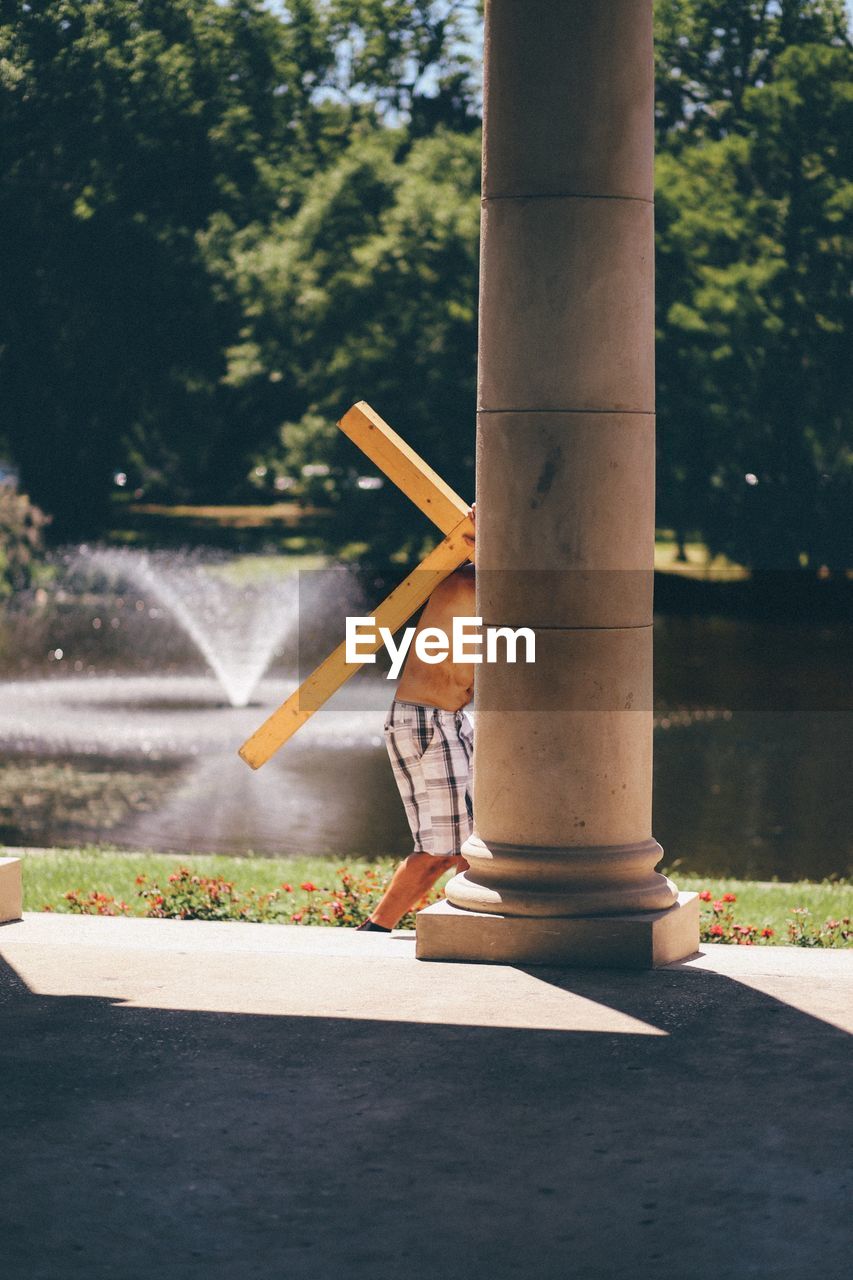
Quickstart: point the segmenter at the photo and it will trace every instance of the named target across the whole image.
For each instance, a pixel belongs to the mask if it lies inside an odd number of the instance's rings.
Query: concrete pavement
[[[0,1061],[3,1081],[0,1162],[0,1268],[7,1280],[264,1277],[560,1278],[660,1277],[699,1280],[727,1271],[774,1280],[814,1273],[839,1279],[848,1270],[851,1191],[850,1034],[853,1029],[853,952],[717,947],[678,965],[645,974],[417,962],[412,936],[361,935],[337,929],[102,919],[42,914],[0,928]]]

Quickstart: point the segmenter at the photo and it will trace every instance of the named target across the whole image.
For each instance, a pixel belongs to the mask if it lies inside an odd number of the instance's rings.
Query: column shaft
[[[561,916],[670,907],[675,888],[653,869],[662,852],[651,834],[652,706],[652,584],[654,524],[653,60],[651,0],[489,0],[486,16],[482,251],[478,407],[478,609],[487,624],[535,628],[536,665],[484,664],[478,671],[474,807],[480,843],[471,844],[470,870],[447,887],[450,902],[464,909],[506,915]]]

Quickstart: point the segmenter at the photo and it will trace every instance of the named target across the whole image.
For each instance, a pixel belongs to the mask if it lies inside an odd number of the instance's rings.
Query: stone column
[[[487,0],[486,19],[478,423],[478,609],[486,625],[531,626],[536,634],[536,664],[483,664],[477,671],[474,817],[479,838],[467,845],[470,869],[449,883],[448,902],[419,915],[418,954],[422,957],[650,965],[692,953],[698,945],[698,903],[653,869],[663,854],[651,831],[654,488],[653,69],[652,0]]]

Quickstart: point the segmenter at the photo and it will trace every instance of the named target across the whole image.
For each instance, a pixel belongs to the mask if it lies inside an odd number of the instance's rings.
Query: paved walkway
[[[416,1280],[617,1280],[649,1277],[700,1280],[725,1274],[779,1280],[810,1275],[842,1280],[850,1261],[853,952],[721,947],[656,973],[613,973],[417,962],[411,936],[358,935],[345,930],[32,915],[0,929],[0,1063],[3,1085],[0,1150],[0,1268],[6,1280],[279,1280],[412,1277]]]

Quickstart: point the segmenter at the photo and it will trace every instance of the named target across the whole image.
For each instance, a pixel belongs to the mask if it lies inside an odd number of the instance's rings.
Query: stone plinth
[[[18,920],[22,918],[22,865],[20,859],[3,856],[0,860],[0,923]]]
[[[566,966],[623,969],[651,969],[676,962],[698,951],[699,901],[696,893],[680,893],[674,906],[658,911],[564,917],[519,917],[473,912],[457,908],[445,900],[428,908],[418,914],[416,953],[418,959],[524,965],[553,964]]]

